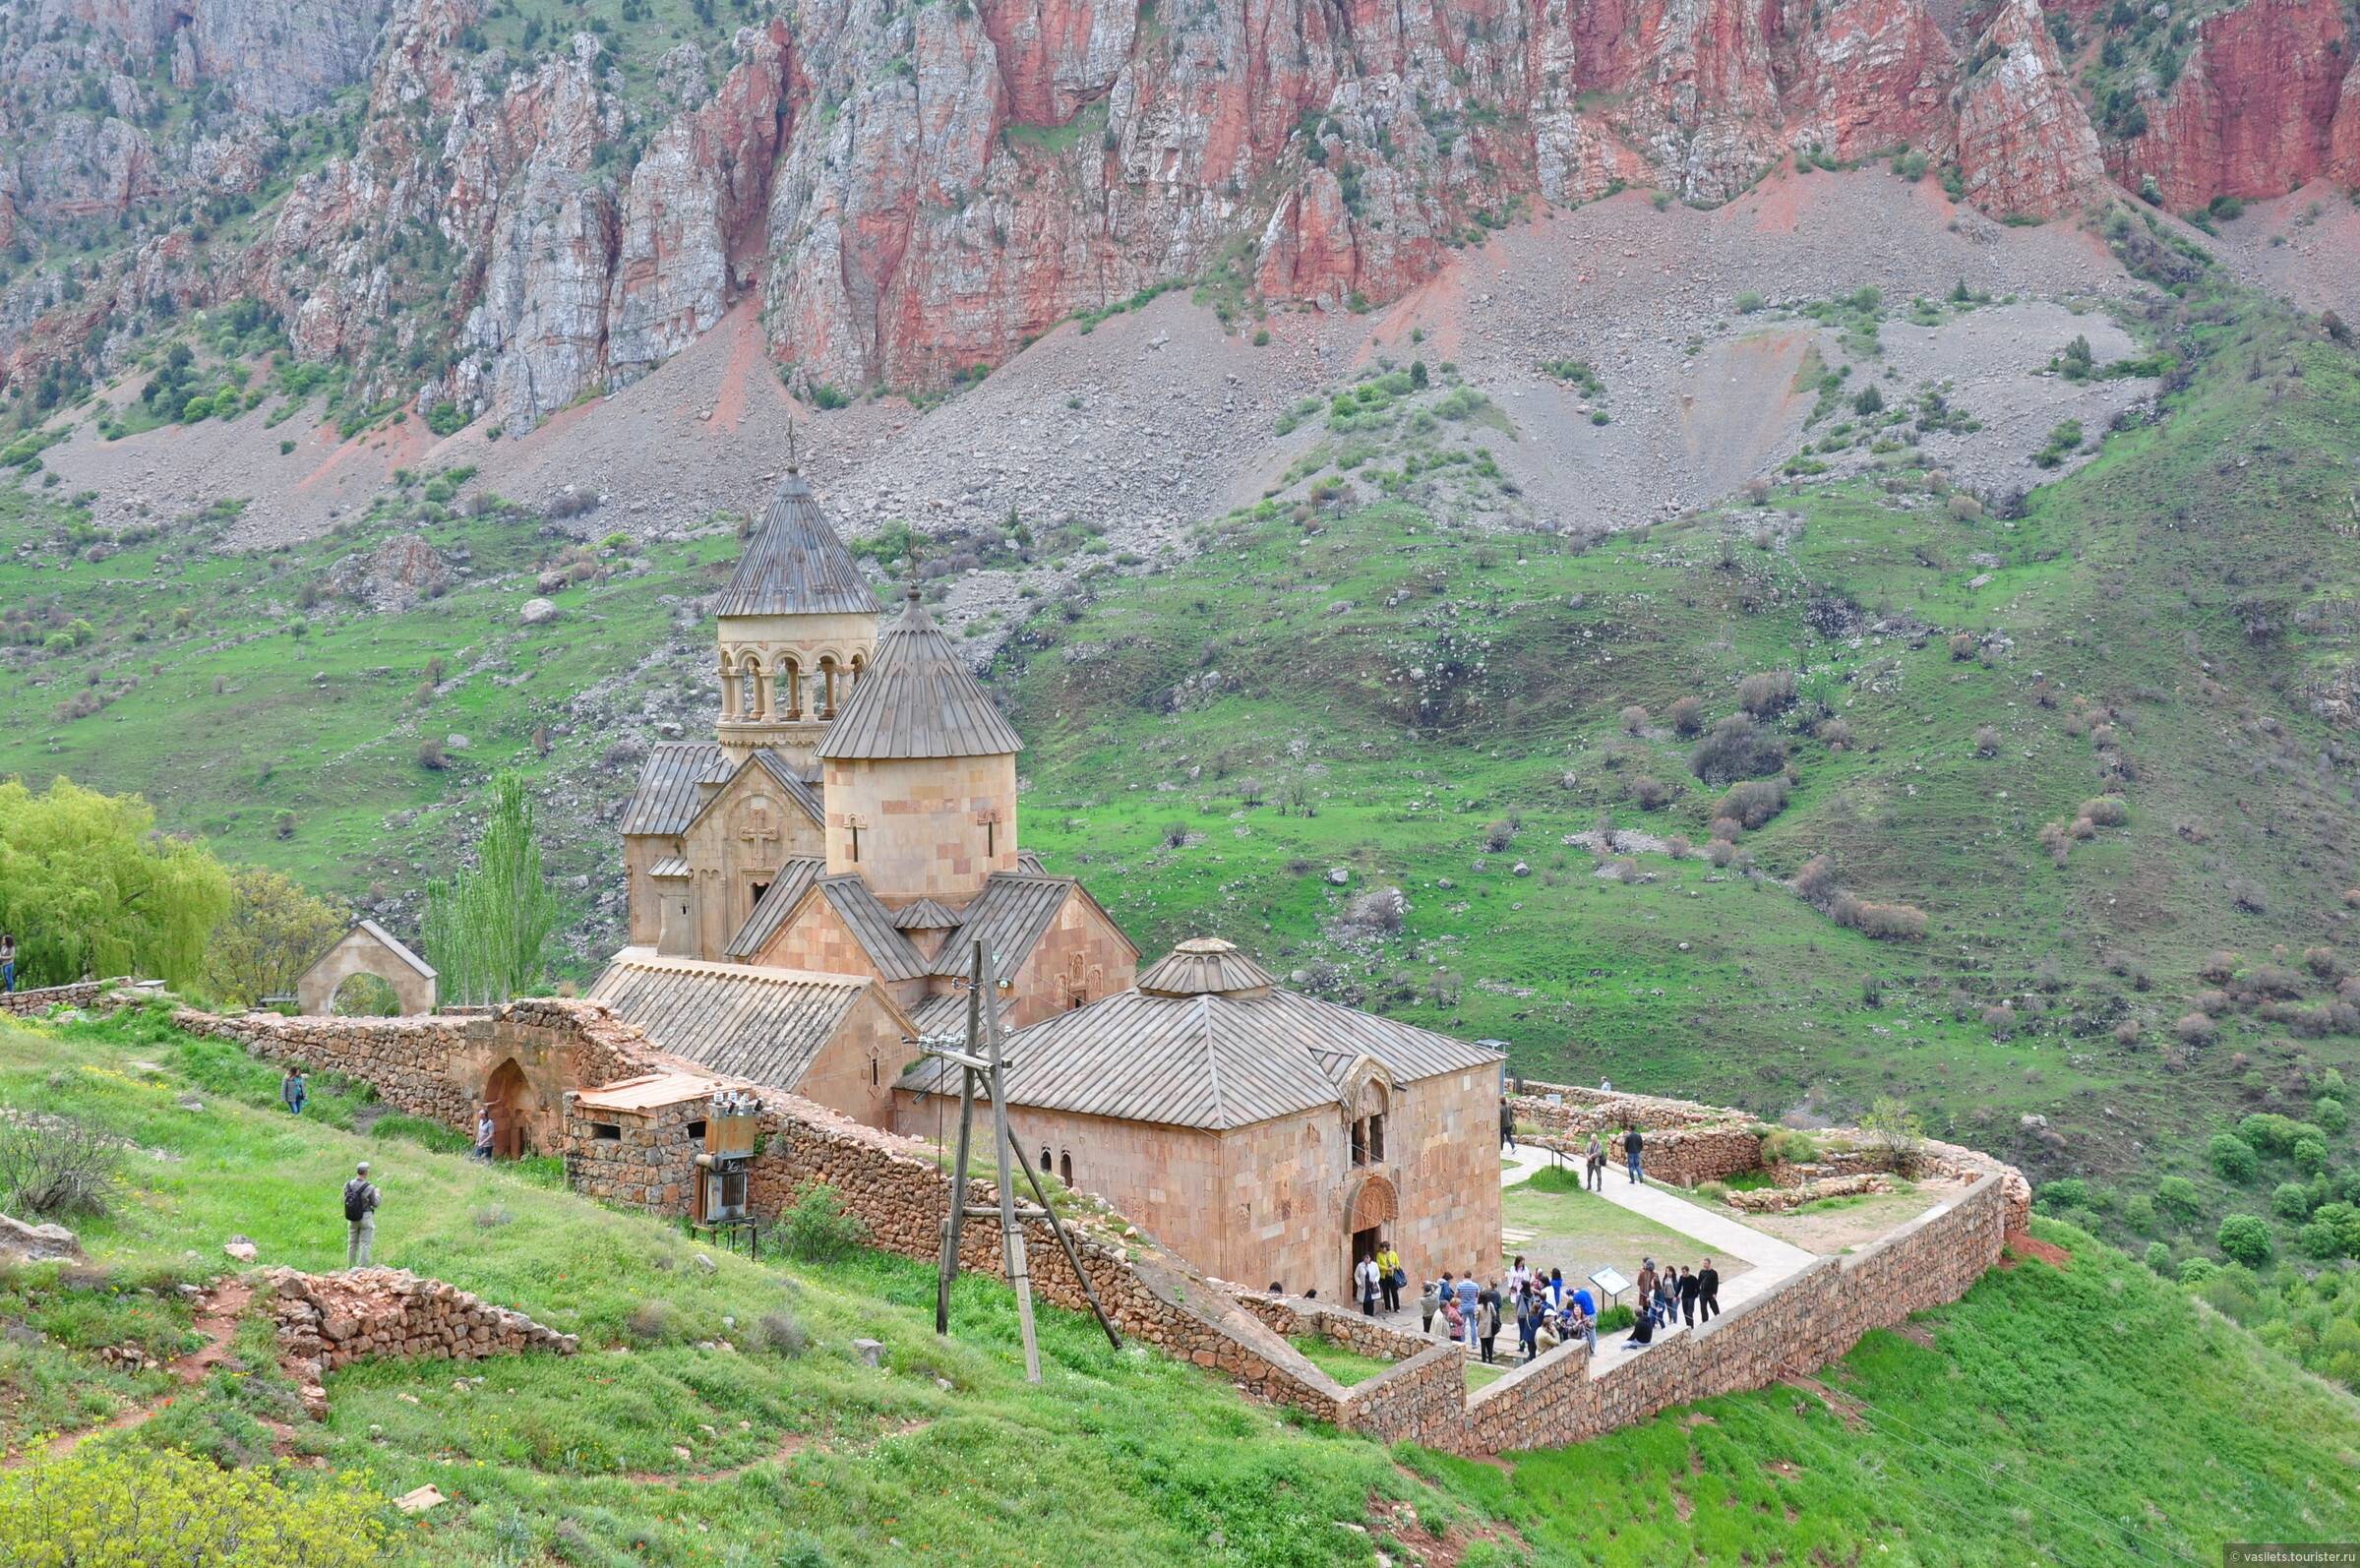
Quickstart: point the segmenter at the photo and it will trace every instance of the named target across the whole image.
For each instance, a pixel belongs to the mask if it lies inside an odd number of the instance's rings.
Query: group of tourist
[[[1501,1280],[1480,1280],[1473,1271],[1460,1276],[1448,1271],[1424,1286],[1420,1298],[1422,1330],[1453,1342],[1475,1349],[1485,1364],[1498,1361],[1497,1342],[1511,1325],[1526,1362],[1576,1338],[1597,1351],[1598,1300],[1587,1285],[1569,1284],[1555,1267],[1543,1274],[1519,1254]],[[1719,1273],[1708,1256],[1699,1267],[1659,1267],[1652,1256],[1643,1260],[1637,1279],[1633,1321],[1626,1349],[1650,1346],[1657,1332],[1680,1324],[1693,1328],[1719,1314]],[[1395,1309],[1398,1289],[1385,1289],[1386,1311]],[[1363,1295],[1363,1311],[1375,1313],[1377,1296]]]

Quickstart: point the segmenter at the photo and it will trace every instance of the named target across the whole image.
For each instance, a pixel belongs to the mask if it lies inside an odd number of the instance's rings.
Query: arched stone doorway
[[[1345,1210],[1345,1277],[1348,1282],[1359,1262],[1377,1253],[1379,1241],[1386,1236],[1399,1215],[1398,1195],[1392,1181],[1382,1175],[1370,1174],[1348,1189]],[[1343,1295],[1349,1300],[1352,1293],[1348,1289]]]
[[[491,1112],[494,1123],[494,1158],[514,1160],[533,1151],[528,1147],[527,1128],[538,1108],[537,1098],[514,1057],[505,1058],[487,1079],[482,1098]]]

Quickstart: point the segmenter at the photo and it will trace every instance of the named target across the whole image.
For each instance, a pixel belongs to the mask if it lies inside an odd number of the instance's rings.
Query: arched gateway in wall
[[[363,918],[309,966],[296,981],[297,1010],[306,1015],[326,1015],[332,1012],[336,992],[345,981],[359,974],[372,974],[386,981],[393,989],[401,1015],[431,1014],[437,1005],[437,972],[376,922]]]

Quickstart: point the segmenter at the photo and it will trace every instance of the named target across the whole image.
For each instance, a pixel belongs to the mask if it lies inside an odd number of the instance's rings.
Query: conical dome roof
[[[760,525],[717,603],[716,616],[729,617],[877,612],[877,602],[845,546],[822,514],[809,483],[798,469],[790,467],[774,494]]]
[[[1266,994],[1277,985],[1273,976],[1222,937],[1199,937],[1182,940],[1167,955],[1138,976],[1135,989],[1145,995],[1181,997],[1209,995],[1256,995]]]
[[[913,587],[900,617],[881,631],[870,668],[855,683],[817,754],[823,759],[945,758],[1014,754],[1023,743],[966,666],[954,646],[923,608]]]

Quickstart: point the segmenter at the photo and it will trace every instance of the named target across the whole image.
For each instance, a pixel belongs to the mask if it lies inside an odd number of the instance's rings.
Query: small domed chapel
[[[621,821],[629,893],[629,939],[589,992],[666,1052],[718,1075],[786,1089],[870,1124],[932,1140],[956,1118],[956,1080],[917,1054],[919,1035],[961,1031],[974,946],[982,942],[1007,1039],[1010,1122],[1026,1153],[1066,1183],[1100,1194],[1210,1273],[1336,1294],[1380,1235],[1429,1271],[1497,1263],[1496,1052],[1289,992],[1227,941],[1199,938],[1138,975],[1140,952],[1078,880],[1053,875],[1020,844],[1016,759],[1024,745],[913,591],[885,615],[802,474],[791,467],[716,605],[716,738],[655,746]]]

